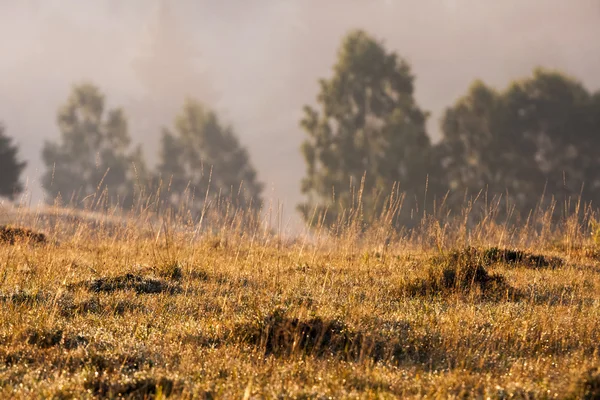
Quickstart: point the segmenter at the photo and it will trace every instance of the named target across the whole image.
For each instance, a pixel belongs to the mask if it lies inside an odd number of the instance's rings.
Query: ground
[[[277,235],[223,231],[201,234],[197,230],[141,229],[139,225],[86,229],[82,220],[76,228],[57,223],[43,224],[40,218],[32,229],[45,233],[44,241],[31,240],[37,236],[15,234],[0,244],[0,398],[340,398],[598,398],[600,391],[600,253],[586,223],[574,222],[509,230],[492,225],[470,229],[430,221],[416,233],[393,236],[381,229],[361,234],[351,230],[334,238],[317,232],[290,241],[278,240]]]

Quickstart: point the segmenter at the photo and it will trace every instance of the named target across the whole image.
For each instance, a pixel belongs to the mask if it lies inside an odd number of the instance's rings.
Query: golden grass
[[[537,222],[509,228],[489,221],[473,226],[437,218],[427,218],[413,231],[398,234],[383,222],[364,231],[349,224],[334,235],[320,228],[289,242],[257,225],[254,231],[241,230],[233,222],[221,229],[202,230],[167,219],[112,226],[43,218],[11,218],[47,234],[46,245],[22,240],[0,242],[0,398],[82,398],[105,397],[156,398],[323,398],[595,398],[600,397],[600,252],[588,229],[589,216],[553,223],[540,213]]]

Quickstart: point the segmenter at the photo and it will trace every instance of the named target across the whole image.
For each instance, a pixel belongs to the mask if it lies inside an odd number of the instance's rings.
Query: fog
[[[589,89],[600,89],[600,0],[512,0],[498,1],[466,0],[175,0],[167,1],[131,0],[0,0],[0,119],[21,147],[21,157],[29,162],[25,175],[33,203],[44,198],[38,181],[43,169],[40,154],[44,139],[57,139],[56,110],[66,99],[73,84],[90,80],[105,93],[109,106],[123,106],[129,117],[130,131],[136,143],[142,143],[150,165],[156,161],[161,126],[170,125],[185,96],[193,96],[209,103],[235,128],[267,188],[265,197],[283,200],[289,213],[300,199],[299,182],[305,171],[299,147],[304,135],[298,126],[302,105],[315,102],[318,78],[329,76],[342,35],[354,28],[363,28],[409,61],[416,76],[416,96],[422,107],[433,112],[427,128],[434,139],[439,136],[439,118],[444,108],[454,102],[477,77],[501,88],[513,79],[528,75],[536,65],[560,69],[582,80]]]

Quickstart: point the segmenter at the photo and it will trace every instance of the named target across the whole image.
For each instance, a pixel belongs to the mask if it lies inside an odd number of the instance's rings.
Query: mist
[[[600,3],[596,0],[510,0],[504,1],[448,0],[313,0],[195,1],[100,0],[85,2],[74,0],[40,0],[18,1],[0,0],[0,120],[19,144],[21,157],[29,162],[25,175],[32,204],[44,199],[38,177],[43,173],[40,154],[44,141],[57,139],[56,113],[74,84],[87,81],[97,84],[105,94],[109,107],[123,106],[129,118],[129,128],[135,142],[142,144],[150,166],[156,162],[161,127],[170,125],[186,96],[193,96],[212,106],[234,127],[242,143],[247,146],[262,181],[266,184],[265,199],[277,199],[286,204],[287,215],[300,200],[299,183],[305,168],[299,148],[304,136],[298,125],[303,104],[315,102],[319,78],[329,76],[342,35],[355,28],[365,29],[411,63],[416,79],[416,95],[420,106],[432,112],[427,129],[434,140],[439,136],[439,119],[442,111],[464,93],[472,81],[478,78],[501,89],[512,80],[529,75],[536,66],[559,69],[581,80],[589,89],[600,89]],[[161,27],[170,27],[159,44],[156,38]]]

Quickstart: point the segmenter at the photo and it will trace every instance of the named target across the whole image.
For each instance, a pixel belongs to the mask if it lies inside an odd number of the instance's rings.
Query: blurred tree
[[[600,177],[598,173],[600,165],[600,125],[597,116],[600,110],[594,107],[592,95],[576,80],[558,72],[536,69],[531,78],[516,82],[510,86],[505,95],[508,114],[512,117],[511,128],[524,137],[535,151],[531,155],[537,163],[541,182],[546,186],[546,192],[557,197],[561,200],[578,197],[581,192],[583,201],[600,201]]]
[[[583,201],[600,201],[600,176],[597,172],[600,165],[600,155],[597,150],[600,143],[600,103],[578,82],[560,73],[537,69],[532,77],[512,83],[504,92],[497,92],[477,81],[464,97],[446,111],[442,124],[443,137],[438,146],[452,193],[448,202],[458,209],[463,206],[464,195],[475,197],[482,190],[489,196],[503,196],[503,205],[514,206],[519,215],[525,217],[534,209],[544,194],[546,199],[554,198],[562,201],[570,197],[576,199],[583,189]]]
[[[198,215],[205,206],[225,212],[228,205],[243,210],[257,210],[262,206],[262,184],[257,181],[257,174],[251,163],[247,150],[241,145],[231,127],[222,125],[215,113],[192,99],[186,101],[180,114],[176,117],[174,130],[164,129],[162,139],[158,172],[163,185],[163,197],[170,206],[179,207],[187,200],[193,200],[185,204]]]
[[[18,147],[12,144],[12,138],[6,135],[4,127],[1,123],[0,125],[0,197],[5,197],[12,200],[23,191],[23,186],[20,180],[20,176],[26,166],[26,162],[19,161],[17,157]]]
[[[390,195],[395,187],[406,193],[403,209],[412,211],[417,210],[425,195],[428,175],[435,176],[438,168],[432,154],[432,149],[425,125],[428,113],[420,109],[414,100],[414,78],[407,63],[394,53],[388,53],[382,44],[358,29],[349,33],[343,40],[331,78],[320,80],[320,92],[317,98],[320,110],[305,105],[301,125],[309,136],[301,147],[307,166],[307,173],[302,182],[301,189],[308,199],[298,207],[306,221],[310,221],[314,212],[325,217],[326,224],[330,225],[343,216],[347,217],[351,209],[357,210],[360,187],[365,176],[361,199],[362,209],[358,211],[364,219],[378,216],[383,207],[384,199]],[[399,220],[402,225],[411,223],[406,215]],[[434,190],[438,186],[431,181],[430,189]]]
[[[97,207],[100,201],[129,207],[133,204],[135,184],[147,175],[140,147],[130,150],[131,143],[125,114],[121,109],[105,110],[105,98],[96,86],[89,84],[82,84],[74,87],[72,92],[65,105],[58,111],[58,123],[61,135],[60,143],[46,142],[42,152],[42,157],[47,169],[42,178],[42,184],[48,196],[48,201],[52,202],[59,197],[77,207]]]
[[[458,100],[454,106],[447,109],[442,120],[443,139],[437,146],[444,167],[445,177],[451,190],[447,203],[457,210],[467,205],[465,201],[478,196],[481,192],[510,198],[512,202],[518,202],[518,208],[522,209],[533,206],[541,194],[538,183],[541,179],[535,160],[531,155],[535,152],[534,146],[519,132],[511,127],[511,123],[503,96],[481,82],[476,80],[465,96]]]

